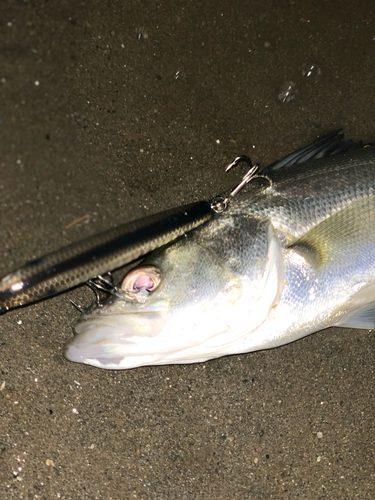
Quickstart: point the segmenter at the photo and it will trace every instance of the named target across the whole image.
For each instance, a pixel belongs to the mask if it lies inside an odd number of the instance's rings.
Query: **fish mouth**
[[[159,352],[153,352],[149,349],[153,339],[162,333],[166,323],[166,315],[162,313],[113,315],[106,317],[90,317],[79,322],[74,329],[75,335],[64,348],[64,357],[70,361],[86,364],[109,370],[122,370],[146,365],[157,364],[163,354]]]

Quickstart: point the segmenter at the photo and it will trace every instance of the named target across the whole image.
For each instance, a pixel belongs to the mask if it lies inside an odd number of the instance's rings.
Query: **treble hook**
[[[259,164],[253,165],[251,159],[245,155],[241,155],[237,157],[236,156],[235,160],[226,167],[226,172],[241,162],[245,162],[249,165],[249,169],[241,181],[226,197],[220,196],[215,197],[211,202],[211,209],[217,213],[222,213],[227,208],[230,201],[250,180],[258,176],[255,175],[259,168]]]

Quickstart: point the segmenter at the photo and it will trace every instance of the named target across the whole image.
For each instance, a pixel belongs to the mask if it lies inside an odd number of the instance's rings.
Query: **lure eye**
[[[160,270],[153,266],[144,266],[142,267],[136,268],[129,272],[125,277],[121,285],[121,289],[127,292],[136,293],[142,290],[146,290],[150,292],[156,289],[159,285],[161,281],[161,274]]]

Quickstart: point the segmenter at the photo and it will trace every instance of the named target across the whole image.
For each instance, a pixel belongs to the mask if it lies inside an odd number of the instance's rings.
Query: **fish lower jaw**
[[[81,363],[108,370],[121,370],[134,368],[142,366],[174,364],[186,364],[204,361],[218,356],[218,354],[210,355],[204,355],[198,345],[191,345],[187,347],[158,345],[151,346],[147,349],[147,342],[132,346],[129,340],[129,346],[123,345],[116,345],[112,343],[103,341],[88,346],[78,344],[76,346],[73,339],[64,349],[64,355],[67,360],[74,362]]]
[[[64,351],[64,357],[70,361],[84,364],[94,366],[94,367],[109,370],[121,370],[128,369],[155,364],[152,356],[148,355],[134,357],[132,356],[117,356],[107,357],[98,355],[98,357],[85,357],[81,351],[73,346],[67,346]]]

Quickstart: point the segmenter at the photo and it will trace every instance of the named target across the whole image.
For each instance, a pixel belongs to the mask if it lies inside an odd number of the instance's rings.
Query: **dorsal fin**
[[[362,141],[355,142],[351,140],[344,140],[344,134],[340,132],[343,129],[338,129],[329,133],[305,147],[301,148],[264,168],[260,173],[265,174],[287,168],[297,164],[301,164],[309,161],[334,155],[356,149],[360,149],[364,146]]]

